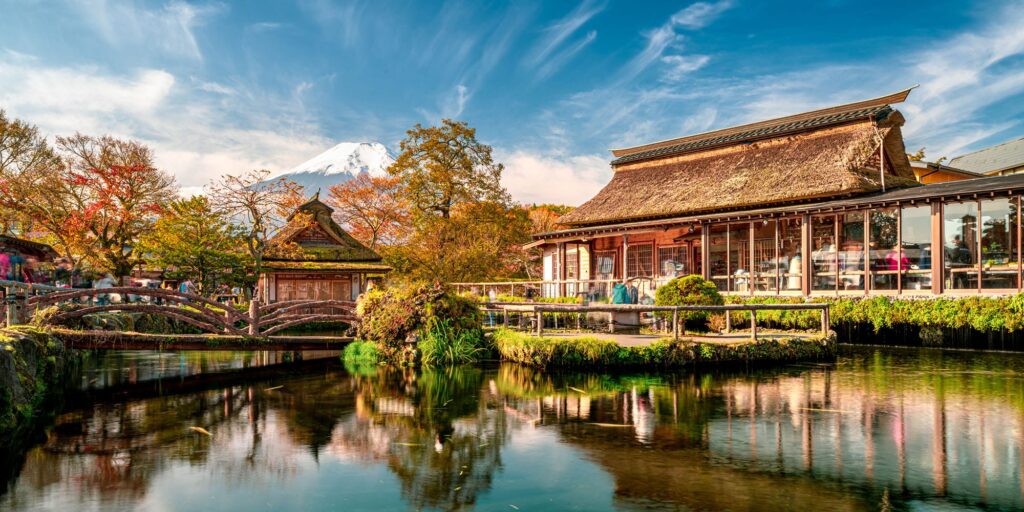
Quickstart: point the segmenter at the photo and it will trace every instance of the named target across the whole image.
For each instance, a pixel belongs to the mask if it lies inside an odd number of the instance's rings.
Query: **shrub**
[[[360,319],[358,338],[375,343],[381,359],[393,361],[408,360],[412,358],[405,341],[413,337],[427,339],[430,329],[444,329],[445,343],[453,340],[462,343],[472,340],[479,344],[483,338],[480,331],[481,315],[476,301],[448,292],[442,286],[411,285],[402,287],[372,290],[363,296],[357,306],[357,313]],[[439,341],[441,334],[435,331],[434,342]],[[440,345],[435,344],[431,349],[446,350]],[[437,322],[443,322],[443,327],[438,326]]]
[[[375,343],[357,340],[345,347],[342,357],[344,362],[350,364],[377,364],[379,356]]]
[[[657,289],[655,295],[655,304],[661,306],[717,305],[724,305],[724,300],[713,283],[695,275],[689,275],[682,277],[674,278]],[[679,318],[683,321],[705,322],[708,317],[708,312],[698,311],[681,312]],[[670,316],[663,312],[659,315],[665,317]]]

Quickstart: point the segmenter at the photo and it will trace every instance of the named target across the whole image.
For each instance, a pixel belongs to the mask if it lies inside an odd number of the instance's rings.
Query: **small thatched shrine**
[[[368,278],[382,275],[390,270],[379,255],[359,242],[338,225],[332,218],[333,209],[319,200],[318,194],[300,206],[290,215],[285,226],[270,242],[271,246],[264,262],[264,271],[259,278],[260,295],[265,302],[312,299],[329,300],[355,300],[364,288]]]

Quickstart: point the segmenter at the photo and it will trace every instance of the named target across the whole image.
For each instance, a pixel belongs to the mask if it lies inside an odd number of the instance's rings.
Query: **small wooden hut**
[[[259,295],[264,302],[313,299],[324,300],[355,300],[366,287],[367,279],[382,275],[392,269],[383,263],[381,256],[359,242],[338,225],[332,218],[333,209],[319,200],[318,194],[297,208],[288,219],[286,226],[273,238],[259,278]]]

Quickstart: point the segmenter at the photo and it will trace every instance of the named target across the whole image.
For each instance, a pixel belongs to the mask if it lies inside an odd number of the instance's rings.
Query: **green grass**
[[[449,319],[443,319],[431,318],[418,345],[421,355],[421,361],[427,365],[455,365],[476,362],[482,359],[487,352],[483,346],[483,333],[478,329],[454,329]]]
[[[654,368],[676,368],[688,365],[699,364],[761,363],[826,359],[834,358],[834,343],[824,343],[822,338],[763,340],[754,343],[730,345],[701,343],[685,340],[675,341],[665,337],[645,346],[622,347],[613,341],[596,337],[540,337],[506,329],[496,329],[491,336],[502,360],[538,367],[587,368],[641,367]]]
[[[346,346],[343,352],[342,357],[343,361],[347,364],[363,365],[368,364],[376,365],[379,360],[379,351],[374,343],[360,340],[356,340]]]

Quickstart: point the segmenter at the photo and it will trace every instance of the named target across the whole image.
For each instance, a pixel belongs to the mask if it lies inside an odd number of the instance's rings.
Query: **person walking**
[[[113,288],[117,283],[112,274],[108,273],[94,283],[93,287],[96,289],[102,289]],[[97,305],[103,306],[111,304],[111,294],[106,293],[96,295]]]

